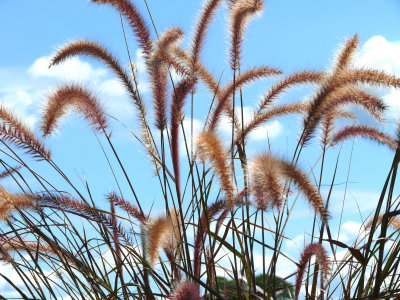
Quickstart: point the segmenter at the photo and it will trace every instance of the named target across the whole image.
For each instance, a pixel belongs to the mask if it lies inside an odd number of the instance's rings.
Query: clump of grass
[[[91,0],[112,7],[126,20],[143,54],[152,92],[154,120],[149,120],[132,61],[128,71],[106,47],[90,40],[78,40],[61,47],[51,60],[50,68],[78,55],[94,58],[105,64],[120,81],[137,112],[140,136],[123,124],[143,147],[155,170],[155,175],[162,199],[157,199],[156,212],[149,208],[149,191],[137,192],[138,186],[120,155],[111,133],[118,116],[110,116],[88,86],[64,83],[48,95],[40,126],[44,138],[58,129],[60,119],[72,109],[81,114],[91,126],[116,182],[115,192],[108,192],[90,182],[85,182],[84,188],[77,187],[53,160],[43,142],[12,112],[0,106],[0,140],[5,148],[2,152],[13,164],[0,160],[5,170],[0,176],[16,183],[17,191],[0,186],[0,260],[10,265],[23,284],[18,283],[8,274],[0,274],[14,292],[24,299],[58,299],[67,295],[73,299],[191,299],[270,299],[299,298],[304,286],[306,298],[377,298],[399,297],[398,244],[398,201],[393,194],[400,155],[396,138],[377,128],[383,125],[386,107],[380,98],[363,86],[400,87],[400,79],[383,71],[352,67],[352,61],[360,42],[357,35],[350,37],[338,53],[331,69],[327,71],[303,70],[289,74],[265,65],[249,67],[242,62],[245,29],[252,19],[263,11],[264,2],[260,0],[229,1],[228,10],[229,49],[227,61],[232,73],[218,80],[202,60],[201,52],[207,45],[207,32],[222,0],[206,0],[195,25],[189,49],[179,47],[185,33],[178,27],[167,29],[158,38],[153,37],[147,19],[131,0]],[[336,145],[356,137],[364,137],[395,150],[395,155],[374,214],[370,219],[367,228],[351,246],[334,239],[329,206],[339,164],[332,170],[325,168],[327,153]],[[247,149],[251,148],[250,133],[271,120],[298,114],[304,117],[291,161],[283,158],[270,147],[267,153],[252,155]],[[297,212],[296,202],[301,192],[315,215],[309,241],[297,261],[284,252],[283,241],[293,236],[286,228]],[[269,87],[254,110],[249,122],[244,123],[243,90],[250,83],[268,77],[279,77],[276,83]],[[194,102],[203,84],[209,91],[208,113],[203,119],[203,130],[194,138]],[[301,152],[310,144],[319,129],[322,152],[311,171],[299,167],[303,159]],[[311,83],[316,90],[308,102],[294,101],[279,105],[278,100],[288,89]],[[349,105],[362,109],[376,121],[377,126],[361,124],[354,113],[348,110]],[[277,277],[278,263],[282,257],[298,270],[285,278]],[[41,161],[42,166],[38,169],[17,152],[19,147]],[[333,177],[327,197],[322,198],[320,191],[327,172]],[[221,126],[231,126],[232,134],[228,142],[219,132]],[[190,101],[191,141],[184,123]],[[42,167],[49,167],[59,178],[41,176]],[[103,192],[105,200],[93,195],[93,187]],[[174,70],[181,76],[175,83],[169,73]],[[256,251],[262,251],[262,266],[257,264]],[[338,260],[338,247],[348,252]],[[239,91],[241,108],[236,111]],[[224,116],[230,120],[228,125],[222,122]],[[222,271],[230,280],[218,276]],[[315,166],[320,166],[319,174],[315,172]],[[180,155],[183,147],[187,157]],[[343,117],[347,124],[342,126]]]

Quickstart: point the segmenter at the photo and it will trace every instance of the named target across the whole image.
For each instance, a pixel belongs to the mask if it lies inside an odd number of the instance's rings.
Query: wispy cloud
[[[332,193],[329,207],[332,214],[337,214],[341,213],[343,207],[343,213],[347,215],[351,214],[355,214],[364,213],[365,215],[369,213],[376,208],[377,203],[379,199],[380,192],[376,191],[362,190],[352,189],[347,191],[345,200],[343,205],[343,199],[345,195],[345,190],[334,190]],[[322,191],[322,194],[325,195],[328,191]]]

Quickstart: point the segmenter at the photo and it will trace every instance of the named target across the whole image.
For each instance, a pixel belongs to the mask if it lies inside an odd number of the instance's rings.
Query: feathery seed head
[[[237,142],[239,139],[246,138],[250,132],[254,130],[264,123],[273,119],[281,116],[285,116],[292,113],[303,113],[309,108],[309,103],[297,102],[299,103],[294,103],[282,105],[277,105],[267,110],[263,111],[258,111],[254,113],[252,118],[243,130],[242,132],[241,128],[238,135],[237,133]]]
[[[5,178],[12,175],[14,172],[18,172],[21,168],[21,166],[17,166],[13,168],[9,168],[4,171],[0,173],[0,179]]]
[[[171,215],[171,220],[166,216],[162,216],[148,221],[144,223],[144,230],[145,246],[146,256],[151,264],[154,265],[159,255],[160,249],[167,249],[169,253],[173,251],[178,247],[178,243],[177,239],[181,236],[175,236],[179,233],[178,224],[179,220],[177,215],[172,211],[170,211]]]
[[[322,222],[327,223],[329,217],[329,213],[325,207],[324,202],[319,192],[316,188],[312,183],[307,175],[299,168],[292,163],[282,159],[280,159],[279,162],[280,167],[280,171],[283,177],[287,179],[292,180],[298,188],[305,196],[311,206],[315,212],[319,214]]]
[[[36,208],[38,203],[32,199],[34,198],[27,196],[29,195],[11,193],[7,192],[4,188],[0,187],[0,220],[5,220],[9,218],[12,214],[14,210],[19,209],[19,210]]]
[[[392,227],[392,228],[396,230],[400,230],[400,219],[396,217],[392,217],[394,218],[389,218],[388,223],[388,225]],[[381,224],[383,219],[383,214],[382,214],[378,216],[377,222],[377,226]],[[365,225],[366,229],[370,229],[372,225],[373,221],[373,216],[369,221],[367,225],[366,226]]]
[[[356,33],[353,37],[349,38],[343,48],[338,52],[335,63],[334,69],[334,73],[337,73],[348,68],[351,63],[354,54],[358,48],[359,43],[359,39],[357,34]]]
[[[149,60],[149,64],[153,69],[158,67],[162,67],[166,70],[168,65],[166,59],[169,56],[173,55],[173,49],[175,49],[183,37],[183,32],[180,28],[176,27],[175,28],[171,28],[165,31],[155,43],[154,43],[152,52]]]
[[[151,52],[151,44],[150,31],[146,23],[136,7],[130,0],[91,0],[92,2],[100,4],[108,4],[114,7],[127,19],[132,30],[136,36],[140,46],[145,54],[146,61],[149,57]]]
[[[215,14],[217,8],[222,1],[220,0],[207,0],[204,4],[202,11],[201,9],[201,14],[196,24],[195,31],[192,42],[191,56],[189,60],[192,67],[193,71],[197,71],[199,67],[200,61],[200,52],[202,47],[204,43],[205,36],[212,19]]]
[[[46,149],[44,145],[36,136],[31,129],[26,126],[20,119],[11,112],[6,109],[3,105],[0,105],[0,136],[4,141],[23,149],[28,153],[39,159],[50,159],[51,155],[50,151]]]
[[[171,48],[176,47],[178,43],[182,40],[184,35],[183,31],[180,28],[177,27],[166,30],[160,38],[158,44],[158,48],[161,50],[171,50]]]
[[[231,48],[231,54],[230,52],[231,59],[230,63],[233,70],[237,69],[239,65],[241,50],[243,39],[243,35],[248,22],[253,17],[260,14],[263,10],[264,4],[262,0],[239,0],[234,3],[231,8],[230,19]]]
[[[171,108],[170,127],[171,125],[171,155],[175,178],[175,181],[178,192],[180,195],[180,170],[179,147],[179,127],[180,123],[183,119],[183,108],[186,98],[195,85],[196,81],[194,77],[190,76],[182,79],[175,87],[172,99]]]
[[[268,92],[263,97],[262,101],[260,101],[258,110],[260,111],[264,109],[267,105],[273,102],[278,96],[289,88],[300,84],[315,83],[319,83],[323,80],[325,75],[323,72],[309,71],[303,71],[301,72],[297,72],[289,75],[279,82],[270,88]]]
[[[146,216],[143,215],[138,208],[123,198],[119,196],[114,192],[110,192],[107,197],[109,201],[120,207],[124,210],[130,215],[136,219],[140,222],[143,223],[147,220]]]
[[[79,85],[72,84],[59,87],[58,89],[49,96],[42,118],[41,127],[44,137],[54,132],[59,126],[59,120],[66,113],[69,108],[74,108],[84,116],[95,130],[102,130],[108,127],[106,115],[100,103],[90,91]]]
[[[279,159],[274,157],[269,154],[264,154],[254,158],[250,169],[251,183],[250,185],[251,191],[255,196],[258,208],[263,209],[276,206],[280,206],[283,188],[280,182],[282,179],[291,180],[306,197],[315,212],[319,214],[323,222],[327,222],[329,215],[325,207],[322,199],[318,191],[303,171],[293,164],[283,159]]]
[[[328,255],[326,251],[322,245],[317,243],[313,243],[306,246],[301,255],[295,282],[295,299],[297,300],[299,296],[303,278],[306,268],[312,257],[312,256],[316,256],[316,263],[319,264],[323,280],[327,280],[330,272],[329,259]]]
[[[387,107],[382,100],[378,97],[359,88],[356,88],[352,86],[345,86],[336,90],[329,95],[324,103],[321,108],[324,115],[330,114],[332,109],[333,112],[338,111],[336,108],[347,104],[351,104],[356,105],[361,108],[368,112],[374,118],[379,121],[384,121],[382,114],[386,109]]]
[[[194,283],[184,280],[183,279],[175,288],[172,297],[172,299],[177,300],[198,300],[202,299],[200,297],[198,285]]]
[[[196,149],[198,157],[204,162],[206,161],[210,161],[215,173],[219,179],[221,188],[225,193],[226,197],[228,200],[228,206],[232,207],[235,203],[233,192],[235,189],[233,184],[231,180],[231,176],[230,169],[227,158],[227,153],[223,147],[219,138],[218,139],[214,132],[208,131],[204,131],[197,136]]]
[[[218,102],[215,108],[212,113],[208,126],[208,129],[211,131],[215,130],[223,112],[226,111],[232,116],[231,106],[230,106],[228,101],[233,94],[235,89],[241,88],[247,84],[255,81],[261,78],[280,75],[282,73],[280,70],[264,66],[252,68],[241,73],[235,80],[236,81],[230,83],[216,95]]]
[[[142,114],[145,109],[140,97],[138,94],[130,77],[125,70],[111,52],[110,52],[103,46],[93,41],[87,40],[78,40],[67,44],[59,49],[56,54],[52,57],[50,67],[61,63],[67,59],[78,55],[82,55],[98,59],[104,63],[117,75],[119,79],[126,89],[134,101],[141,114]]]
[[[49,254],[53,254],[55,253],[53,249],[48,245],[42,243],[27,241],[21,237],[22,241],[21,242],[20,238],[14,237],[0,237],[0,247],[1,247],[6,250],[11,251],[28,250],[35,251],[39,250]]]
[[[396,150],[398,146],[399,142],[386,134],[372,127],[366,126],[354,125],[352,126],[347,126],[343,128],[337,132],[333,134],[332,141],[333,145],[338,143],[358,136],[370,139],[382,145],[389,146],[392,150]]]
[[[257,204],[257,208],[262,210],[266,210],[270,208],[276,207],[280,208],[282,201],[283,188],[280,182],[279,173],[279,163],[275,159],[268,155],[260,155],[252,160],[249,170],[250,178],[251,182],[250,189],[254,196]]]
[[[166,31],[155,44],[154,49],[148,61],[151,78],[155,111],[156,125],[158,129],[162,130],[166,127],[167,121],[166,111],[167,99],[167,79],[169,60],[166,60],[172,55],[172,50],[183,36],[183,32],[178,28],[173,28]]]
[[[182,224],[180,214],[173,209],[170,209],[169,213],[172,230],[172,235],[170,239],[168,244],[164,247],[164,249],[168,249],[169,252],[174,252],[180,244],[181,235]]]

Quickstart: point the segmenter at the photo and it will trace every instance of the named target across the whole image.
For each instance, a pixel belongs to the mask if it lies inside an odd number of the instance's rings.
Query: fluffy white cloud
[[[99,86],[99,90],[104,93],[110,96],[117,96],[122,97],[126,95],[127,95],[126,91],[121,83],[118,79],[112,78],[114,79],[109,79],[102,82],[101,83]]]
[[[106,74],[106,70],[103,68],[94,68],[87,62],[82,61],[80,58],[76,57],[71,58],[64,62],[50,68],[49,67],[51,56],[42,56],[36,60],[28,69],[28,73],[32,76],[37,77],[50,77],[58,79],[79,81],[80,80],[95,80],[100,78]]]
[[[362,229],[362,224],[357,222],[352,221],[348,221],[344,223],[343,223],[341,227],[340,233],[338,239],[339,240],[349,246],[352,245],[359,235],[362,234],[363,228]],[[336,233],[332,236],[335,240],[337,236],[337,233]]]
[[[389,90],[389,92],[382,96],[382,99],[391,109],[388,115],[396,120],[400,119],[398,117],[400,114],[400,100],[399,102],[400,96],[400,91],[397,89],[393,88]]]
[[[48,94],[50,89],[55,87],[58,83],[71,82],[77,82],[82,84],[93,90],[100,100],[104,105],[107,112],[117,117],[122,121],[131,120],[134,113],[134,108],[121,82],[103,66],[97,67],[79,57],[74,57],[51,68],[48,67],[50,62],[51,56],[42,56],[35,60],[27,69],[15,68],[0,69],[0,76],[2,84],[0,87],[0,92],[1,104],[15,112],[28,126],[34,127],[39,118],[41,109]],[[138,52],[135,58],[134,57],[138,72],[138,80],[139,90],[143,94],[149,91],[148,81],[146,80],[145,67],[142,53]]]
[[[18,91],[8,93],[2,95],[1,105],[15,113],[25,124],[31,128],[33,128],[38,118],[34,115],[33,111],[37,108],[33,101],[31,94],[25,91],[20,91],[16,90]]]
[[[362,46],[360,50],[356,55],[354,61],[354,67],[374,68],[381,70],[393,75],[400,76],[400,41],[389,41],[382,36],[378,35],[379,36],[374,36],[367,40]],[[389,113],[388,117],[397,117],[400,112],[400,91],[397,89],[388,89],[386,88],[381,90],[382,98],[391,109]]]
[[[7,278],[11,279],[16,286],[26,293],[29,291],[26,290],[24,281],[21,277],[15,270],[11,264],[4,262],[0,262],[0,268],[2,272]],[[9,299],[20,296],[20,293],[12,287],[1,277],[0,283],[0,287],[1,295]],[[51,286],[54,286],[60,283],[60,280],[56,272],[50,269],[46,268],[46,266],[42,265],[43,274],[48,279]],[[25,277],[29,278],[30,282],[35,282],[34,278],[30,271],[23,271]],[[24,255],[24,261],[32,262],[32,258],[28,255]],[[22,260],[18,259],[16,254],[14,258],[18,263],[22,264]],[[63,275],[65,276],[65,271],[59,270],[60,273],[64,273]]]
[[[361,67],[374,68],[380,69],[385,71],[394,75],[400,75],[400,42],[393,42],[387,41],[383,36],[374,36],[367,40],[362,46],[360,50],[355,57],[355,66]]]

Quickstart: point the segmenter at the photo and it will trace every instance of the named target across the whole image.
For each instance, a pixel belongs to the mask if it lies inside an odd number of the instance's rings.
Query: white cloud
[[[170,71],[171,77],[173,81],[174,82],[178,82],[182,79],[182,75],[180,75],[180,74],[176,72],[176,70],[171,68]]]
[[[376,68],[398,76],[400,75],[400,42],[389,42],[382,36],[377,35],[372,37],[363,44],[360,50],[355,57],[355,66],[359,67]]]
[[[296,253],[300,253],[304,246],[304,241],[305,239],[304,234],[299,234],[301,235],[297,235],[294,239],[288,240],[287,239],[285,244],[287,251],[292,251]]]
[[[251,133],[250,132],[249,138],[255,140],[266,140],[268,136],[270,138],[274,138],[278,136],[282,133],[282,126],[280,122],[276,120],[274,120],[269,123],[261,126],[257,128]]]
[[[362,227],[361,229],[362,224],[357,222],[352,221],[348,221],[343,224],[342,224],[340,233],[339,238],[340,241],[348,245],[349,246],[353,244],[353,243],[361,232],[362,232]],[[332,236],[334,237],[332,238],[336,238],[337,234],[336,234]]]
[[[388,93],[386,93],[383,97],[382,95],[382,100],[384,101],[386,105],[388,105],[391,109],[389,113],[390,117],[391,117],[397,120],[399,119],[398,117],[400,114],[400,100],[399,102],[400,96],[400,91],[397,89],[391,88]]]
[[[359,214],[359,212],[364,213],[369,213],[376,208],[377,203],[379,199],[380,194],[379,192],[364,190],[348,190],[346,196],[343,209],[344,214]],[[331,202],[329,208],[332,214],[336,214],[341,213],[344,194],[344,190],[333,190],[331,197]],[[327,191],[323,191],[323,193],[327,194]]]
[[[0,268],[5,276],[13,281],[13,284],[19,288],[23,291],[27,293],[24,281],[21,276],[17,273],[12,265],[8,263],[4,262],[0,262]],[[0,280],[0,287],[1,295],[9,298],[16,297],[20,296],[20,293],[10,286],[7,281],[2,278]],[[60,280],[56,272],[51,269],[47,270],[46,266],[42,265],[43,275],[47,278],[50,285],[54,286],[60,282]],[[30,271],[23,271],[25,277],[28,278],[31,282],[35,281],[33,276]],[[28,263],[32,263],[32,260],[30,256],[26,254],[24,257],[24,261],[27,261]],[[24,263],[18,258],[18,255],[14,255],[14,259],[17,263],[22,264]],[[58,271],[65,274],[66,271],[60,270]]]
[[[278,259],[277,264],[276,274],[280,277],[284,278],[293,273],[297,270],[297,267],[295,263],[282,255],[279,255]],[[262,253],[254,250],[254,262],[255,272],[257,273],[261,272],[262,274],[263,266],[263,258]],[[272,254],[266,254],[264,257],[265,265],[267,269],[270,264],[272,258]]]
[[[272,139],[278,136],[282,133],[283,128],[280,122],[276,120],[273,120],[261,125],[255,129],[249,134],[248,139],[255,141],[264,141],[268,138]],[[223,115],[220,123],[219,128],[225,137],[231,137],[232,133],[232,124],[229,117]],[[254,109],[249,106],[243,106],[243,119],[245,126],[252,120]],[[242,118],[241,113],[241,106],[237,106],[235,109],[235,114],[240,123]]]
[[[138,73],[137,75],[137,79],[138,85],[137,87],[140,93],[143,94],[149,93],[151,88],[150,85],[148,77],[149,76],[145,73]]]
[[[55,83],[54,81],[58,82],[62,80],[78,82],[85,82],[90,81],[101,85],[102,81],[106,79],[107,71],[103,68],[94,68],[88,63],[83,61],[76,57],[69,60],[49,69],[50,56],[42,56],[34,61],[27,69],[1,70],[3,85],[12,87],[12,89],[6,89],[2,86],[0,96],[2,100],[2,104],[19,116],[24,123],[33,128],[39,118],[40,108],[48,92],[49,88],[54,87]],[[118,90],[113,86],[108,87],[105,83],[102,91],[107,90],[114,93]]]
[[[347,233],[355,237],[356,236],[361,232],[361,223],[356,222],[352,221],[346,221],[342,226],[342,230]]]
[[[31,96],[26,92],[24,91],[17,91],[16,94],[16,103],[19,105],[30,105],[32,102]]]
[[[373,68],[384,71],[393,75],[400,76],[400,41],[389,41],[381,35],[372,37],[363,44],[360,50],[356,55],[354,61],[354,67]],[[382,98],[386,104],[390,107],[389,117],[397,117],[400,112],[400,103],[399,99],[400,93],[399,89],[388,89],[386,88],[381,90],[383,93]]]
[[[141,94],[144,94],[150,92],[150,82],[144,57],[144,54],[140,49],[136,51],[136,55],[133,62],[134,69],[136,73],[136,80],[138,85],[138,89]],[[128,69],[128,74],[131,74],[131,70],[129,64],[127,66],[129,70]]]
[[[141,73],[147,72],[146,71],[146,66],[144,56],[145,56],[143,51],[139,49],[139,50],[136,51],[136,58],[134,62],[134,66],[135,66],[137,71]]]
[[[184,120],[183,121],[183,125],[189,153],[191,153],[191,121],[190,119],[186,119]],[[194,119],[193,120],[193,136],[194,142],[193,142],[195,145],[196,137],[199,133],[200,133],[203,128],[203,124],[200,120]],[[181,156],[185,157],[187,156],[187,152],[184,138],[183,133],[184,132],[180,131],[180,147],[179,151]]]
[[[35,60],[31,65],[26,68],[14,68],[0,69],[0,76],[1,80],[0,93],[1,104],[3,105],[18,115],[24,123],[33,128],[38,121],[42,108],[50,89],[54,88],[58,83],[69,82],[77,82],[82,84],[93,90],[105,107],[106,111],[124,122],[134,119],[135,110],[128,95],[120,81],[104,67],[96,67],[90,63],[78,57],[71,58],[51,68],[48,68],[50,62],[51,56],[42,56]],[[135,62],[138,70],[138,87],[142,95],[150,90],[149,85],[146,79],[144,59],[142,53],[138,52],[135,58]]]
[[[68,61],[59,64],[50,68],[49,67],[51,56],[42,56],[36,60],[28,69],[28,74],[35,77],[49,77],[58,79],[69,80],[95,80],[102,77],[106,74],[106,70],[102,68],[94,68],[87,62],[83,61],[77,57],[70,58]]]
[[[23,91],[17,91],[8,93],[2,95],[1,105],[10,110],[18,116],[25,124],[31,128],[33,128],[38,118],[34,115],[34,111],[36,107],[33,102],[32,96],[28,92],[21,90]]]
[[[112,78],[114,79],[109,79],[102,82],[101,83],[99,86],[99,90],[102,92],[107,94],[111,96],[117,96],[121,97],[127,95],[126,91],[119,80]]]

